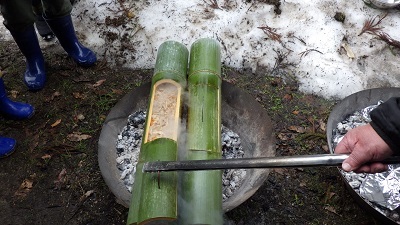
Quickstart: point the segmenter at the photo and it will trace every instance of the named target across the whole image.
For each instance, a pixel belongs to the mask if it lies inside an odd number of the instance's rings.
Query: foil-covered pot
[[[353,172],[349,172],[341,171],[351,187],[363,198],[371,203],[381,206],[390,210],[394,210],[400,206],[400,164],[389,165],[389,170],[385,172],[372,174],[357,174]],[[335,148],[347,132],[355,127],[367,124],[371,121],[370,112],[384,102],[379,100],[378,103],[373,105],[368,106],[360,110],[356,111],[337,124],[336,128],[333,132],[332,141]],[[378,208],[374,206],[376,210]]]
[[[360,187],[360,195],[371,202],[376,203],[391,210],[396,209],[400,204],[400,188],[399,184],[400,176],[400,164],[389,165],[388,171],[380,173],[372,174],[368,174],[365,179],[362,183]]]
[[[369,0],[370,3],[375,6],[379,8],[385,9],[394,8],[400,5],[400,0]]]

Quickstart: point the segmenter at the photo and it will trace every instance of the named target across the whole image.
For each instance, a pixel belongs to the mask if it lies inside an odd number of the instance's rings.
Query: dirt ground
[[[25,69],[24,58],[13,42],[0,42],[0,67],[5,73],[4,79],[10,99],[27,102],[35,106],[36,112],[32,119],[24,121],[10,121],[0,117],[0,135],[14,138],[19,142],[14,155],[0,160],[0,225],[20,225],[24,224],[47,225],[61,224],[76,225],[126,224],[128,209],[119,204],[104,182],[98,166],[97,151],[97,144],[103,121],[112,107],[129,91],[149,81],[153,70],[133,70],[111,67],[101,60],[94,67],[86,69],[79,68],[59,47],[50,47],[43,49],[47,63],[48,81],[44,90],[37,92],[28,92],[22,81],[22,75]],[[342,181],[336,168],[308,168],[304,169],[274,169],[263,186],[248,200],[238,207],[225,214],[226,224],[320,225],[365,225],[380,224],[355,203]],[[315,96],[302,94],[297,89],[297,82],[288,75],[283,74],[283,78],[269,76],[267,71],[254,74],[249,71],[237,71],[227,68],[223,68],[223,79],[249,92],[265,109],[274,121],[277,151],[276,155],[291,155],[327,153],[325,127],[330,110],[335,103]]]

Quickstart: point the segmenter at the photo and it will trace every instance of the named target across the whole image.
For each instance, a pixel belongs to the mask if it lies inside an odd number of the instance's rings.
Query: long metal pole
[[[348,158],[348,154],[321,154],[319,155],[286,156],[278,157],[269,157],[251,158],[229,159],[203,160],[172,161],[162,161],[146,162],[143,166],[143,172],[173,171],[182,171],[205,170],[235,169],[239,169],[254,168],[252,169],[263,168],[296,167],[309,167],[332,166],[340,166],[345,159]],[[400,157],[392,157],[379,162],[390,164],[400,163]]]

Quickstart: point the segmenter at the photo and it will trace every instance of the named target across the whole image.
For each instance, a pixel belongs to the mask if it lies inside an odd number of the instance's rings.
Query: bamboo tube
[[[135,180],[132,191],[132,198],[129,210],[127,224],[137,224],[168,223],[165,221],[175,221],[177,218],[177,176],[176,172],[159,174],[155,173],[142,173],[143,162],[163,160],[177,160],[178,139],[181,108],[181,97],[186,84],[186,77],[188,57],[188,51],[185,46],[177,42],[172,41],[168,41],[161,44],[158,51],[154,73],[152,80],[152,84],[145,128],[135,176]]]
[[[189,94],[188,99],[187,144],[186,160],[220,159],[222,157],[221,148],[221,116],[220,112],[221,104],[221,73],[220,50],[219,44],[215,41],[211,39],[200,39],[191,46],[189,66],[188,87]],[[222,172],[219,170],[215,171],[199,171],[189,172],[182,174],[182,192],[184,205],[180,207],[180,216],[181,224],[210,224],[214,225],[223,224],[222,213]]]

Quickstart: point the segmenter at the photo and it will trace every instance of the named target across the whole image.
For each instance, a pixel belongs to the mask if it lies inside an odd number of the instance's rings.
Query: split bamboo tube
[[[143,163],[150,161],[167,160],[177,161],[178,152],[179,126],[180,122],[182,94],[186,85],[186,77],[188,58],[188,51],[185,46],[177,42],[172,41],[168,41],[160,45],[157,56],[150,95],[150,99],[142,143],[136,169],[135,180],[132,191],[132,196],[127,223],[128,225],[137,224],[164,224],[169,221],[175,221],[177,218],[177,173],[142,173]]]
[[[222,157],[221,148],[221,75],[220,48],[218,43],[211,39],[206,38],[198,40],[192,44],[190,52],[188,83],[188,107],[186,160],[198,160],[219,159]],[[187,172],[182,174],[182,184],[183,206],[180,206],[180,216],[181,224],[210,224],[214,225],[223,224],[222,213],[222,173],[220,169],[215,171],[199,171]]]

